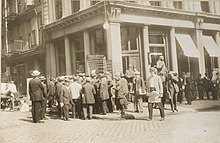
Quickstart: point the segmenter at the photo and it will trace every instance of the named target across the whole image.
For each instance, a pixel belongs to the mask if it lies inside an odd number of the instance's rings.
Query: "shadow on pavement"
[[[31,119],[18,119],[21,121],[32,123],[33,123],[33,120]],[[26,117],[29,118],[31,117]]]
[[[215,106],[209,107],[200,109],[196,109],[197,111],[202,112],[215,111],[219,111],[220,109],[220,104],[219,106],[217,105]]]

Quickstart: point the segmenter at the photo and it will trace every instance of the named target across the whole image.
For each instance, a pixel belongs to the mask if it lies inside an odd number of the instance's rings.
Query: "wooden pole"
[[[0,84],[1,82],[1,77],[2,79],[1,74],[1,54],[2,56],[1,52],[2,54],[1,48],[2,50],[2,37],[1,39],[2,35],[2,0],[0,0],[0,27],[1,25],[0,32]]]

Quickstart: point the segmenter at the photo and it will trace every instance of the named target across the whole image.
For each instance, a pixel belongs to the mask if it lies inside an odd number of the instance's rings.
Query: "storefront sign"
[[[96,70],[96,73],[101,73],[106,72],[106,57],[103,55],[87,55],[87,62],[89,67],[89,71]]]

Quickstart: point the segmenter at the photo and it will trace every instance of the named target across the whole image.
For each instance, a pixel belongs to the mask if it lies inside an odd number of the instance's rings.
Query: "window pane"
[[[173,4],[174,8],[177,9],[182,9],[182,2],[180,1],[174,1]]]
[[[72,13],[74,13],[80,10],[80,1],[78,0],[72,0],[71,6],[72,8]]]
[[[149,35],[149,43],[159,44],[163,44],[164,42],[163,37],[165,36],[161,35]]]
[[[121,28],[121,45],[122,51],[128,50],[128,33],[127,28]]]
[[[106,50],[105,46],[104,35],[104,30],[100,29],[99,30],[95,30],[95,48],[96,54],[106,55],[105,54]]]
[[[210,12],[209,3],[208,1],[202,1],[201,3],[201,7],[203,12],[208,12],[209,13]]]
[[[101,1],[102,0],[92,0],[91,2],[91,6],[96,4],[97,3]]]
[[[155,6],[161,6],[161,1],[150,1],[150,5]]]
[[[137,35],[137,32],[136,27],[129,27],[129,35],[130,39],[129,37],[130,41],[130,49],[133,50],[137,50],[138,49],[137,46],[137,41],[136,41],[138,33]]]
[[[58,19],[62,18],[62,1],[60,0],[56,0],[55,4],[56,6],[56,19]]]

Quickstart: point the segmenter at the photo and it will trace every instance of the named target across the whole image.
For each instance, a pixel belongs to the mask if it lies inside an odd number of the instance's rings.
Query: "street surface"
[[[158,142],[167,143],[220,143],[220,101],[205,100],[201,101],[198,100],[193,102],[193,105],[178,105],[179,112],[172,113],[170,109],[170,105],[166,104],[166,121],[158,121],[159,117],[159,109],[154,109],[153,121],[147,121],[148,114],[146,102],[144,105],[144,113],[140,114],[133,112],[133,104],[130,102],[126,118],[120,118],[118,111],[107,115],[99,115],[95,114],[93,120],[89,120],[71,119],[71,121],[63,121],[50,114],[46,117],[50,118],[43,123],[36,124],[32,123],[31,112],[22,113],[18,111],[12,112],[1,111],[0,115],[0,143],[56,143],[60,142],[65,143],[69,142],[78,143],[160,143]]]

